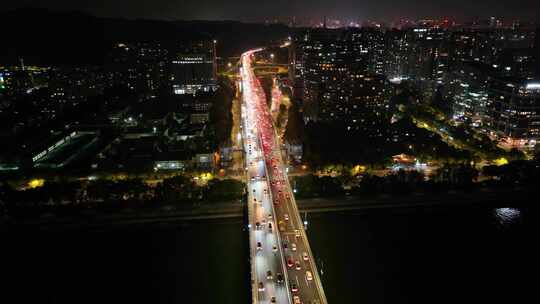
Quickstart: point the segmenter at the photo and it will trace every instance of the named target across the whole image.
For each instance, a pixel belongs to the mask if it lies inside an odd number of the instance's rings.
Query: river
[[[539,252],[535,243],[540,216],[535,208],[459,207],[388,208],[341,213],[308,214],[308,235],[319,266],[323,271],[322,280],[329,303],[528,303],[536,297],[533,287],[535,280],[533,269]],[[38,229],[32,228],[0,230],[1,240],[2,273],[7,282],[2,284],[0,299],[10,299],[1,303],[105,303],[249,303],[248,252],[242,221],[237,220],[192,221],[180,223],[106,226],[98,228],[64,229]]]

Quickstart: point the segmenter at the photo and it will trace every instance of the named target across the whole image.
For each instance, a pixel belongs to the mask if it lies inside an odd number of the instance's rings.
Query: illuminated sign
[[[526,89],[529,90],[539,90],[540,88],[540,83],[530,83],[526,85]]]

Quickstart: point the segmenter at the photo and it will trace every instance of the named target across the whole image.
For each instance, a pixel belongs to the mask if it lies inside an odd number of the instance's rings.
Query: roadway
[[[298,303],[323,304],[327,303],[319,276],[289,182],[281,155],[280,146],[262,88],[252,69],[253,54],[260,50],[250,50],[241,56],[242,66],[241,70],[243,98],[244,103],[242,109],[247,171],[250,211],[250,222],[255,225],[250,232],[251,252],[255,259],[255,264],[252,260],[252,270],[255,274],[255,286],[260,282],[268,284],[254,297],[254,301],[263,302],[272,296],[276,296],[277,303]],[[270,268],[272,272],[283,270],[285,283],[279,285],[274,281],[266,279],[266,268]],[[272,224],[272,230],[267,226]],[[259,244],[262,248],[258,250]]]
[[[257,130],[251,125],[254,118],[247,107],[252,99],[258,97],[249,89],[243,89],[242,122],[242,130],[246,164],[246,174],[248,189],[248,212],[250,227],[250,245],[253,298],[253,303],[272,303],[272,299],[277,303],[292,303],[288,288],[288,283],[286,279],[285,269],[282,247],[274,220],[275,216],[272,204],[272,199],[261,146]],[[246,86],[251,78],[252,71],[242,70],[242,87]],[[282,280],[277,279],[282,276]]]

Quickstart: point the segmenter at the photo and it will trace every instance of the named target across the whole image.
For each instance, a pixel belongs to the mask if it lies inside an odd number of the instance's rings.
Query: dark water
[[[540,252],[536,247],[540,214],[536,208],[500,209],[472,207],[439,208],[428,208],[370,210],[357,213],[309,215],[309,235],[313,251],[319,261],[323,261],[323,282],[329,303],[533,303],[537,297],[535,290],[537,258]],[[248,284],[247,246],[241,220],[191,222],[187,224],[117,226],[83,230],[11,231],[1,230],[1,273],[5,283],[0,284],[0,303],[249,303]]]
[[[537,273],[534,267],[538,258],[537,234],[540,216],[537,209],[500,209],[473,207],[460,207],[438,208],[390,209],[372,210],[354,214],[340,214],[311,216],[309,235],[314,253],[323,262],[324,268],[323,282],[329,303],[530,303],[531,299],[539,298],[536,292]]]
[[[247,303],[249,299],[249,279],[247,275],[249,271],[247,241],[243,240],[242,224],[240,220],[192,222],[185,224],[108,227],[102,230],[27,232],[4,236],[2,247],[2,275],[10,278],[6,290],[0,293],[0,303],[171,303]],[[8,295],[9,301],[1,301]]]

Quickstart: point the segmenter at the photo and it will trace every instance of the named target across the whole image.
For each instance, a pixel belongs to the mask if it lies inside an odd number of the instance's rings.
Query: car
[[[291,282],[290,287],[291,285],[291,291],[294,292],[298,292],[298,286],[294,283]]]
[[[273,278],[273,277],[272,273],[269,269],[266,274],[267,280],[272,280]]]
[[[276,277],[277,283],[280,284],[284,283],[284,279],[282,274],[280,273],[278,273]]]
[[[301,302],[299,296],[295,296],[297,295],[293,296],[293,298],[294,304],[301,304]]]
[[[295,265],[296,270],[301,270],[301,266],[299,261],[297,261],[296,260]]]
[[[306,271],[306,279],[309,281],[313,280],[313,277],[311,271]]]
[[[268,217],[269,221],[270,220],[273,218],[272,214],[269,213],[267,217]]]
[[[284,215],[284,218],[287,222],[289,220],[289,216],[286,212]]]
[[[303,256],[302,254],[304,261],[308,261],[309,259],[309,257],[307,253],[305,252],[303,252]]]
[[[278,250],[277,246],[275,244],[272,248],[273,253],[274,252],[277,252]]]
[[[285,241],[283,244],[283,249],[286,250],[288,249],[288,245]]]
[[[298,237],[296,238],[301,237],[301,235],[300,230],[296,229],[295,232],[295,237]]]
[[[265,289],[264,284],[261,282],[259,282],[258,285],[258,291],[264,291]]]
[[[289,257],[287,260],[287,265],[289,268],[293,266],[294,262],[293,262],[292,258]]]
[[[256,228],[256,230],[258,230],[262,227],[259,226],[261,226],[260,222],[256,222],[255,224]]]
[[[257,242],[257,250],[262,250],[262,246],[261,242]]]
[[[271,303],[276,303],[276,297],[274,296],[272,296],[270,302]]]
[[[292,251],[296,251],[297,247],[295,243],[291,243],[291,247]]]
[[[270,221],[268,224],[268,230],[271,231],[272,231],[272,224]]]

